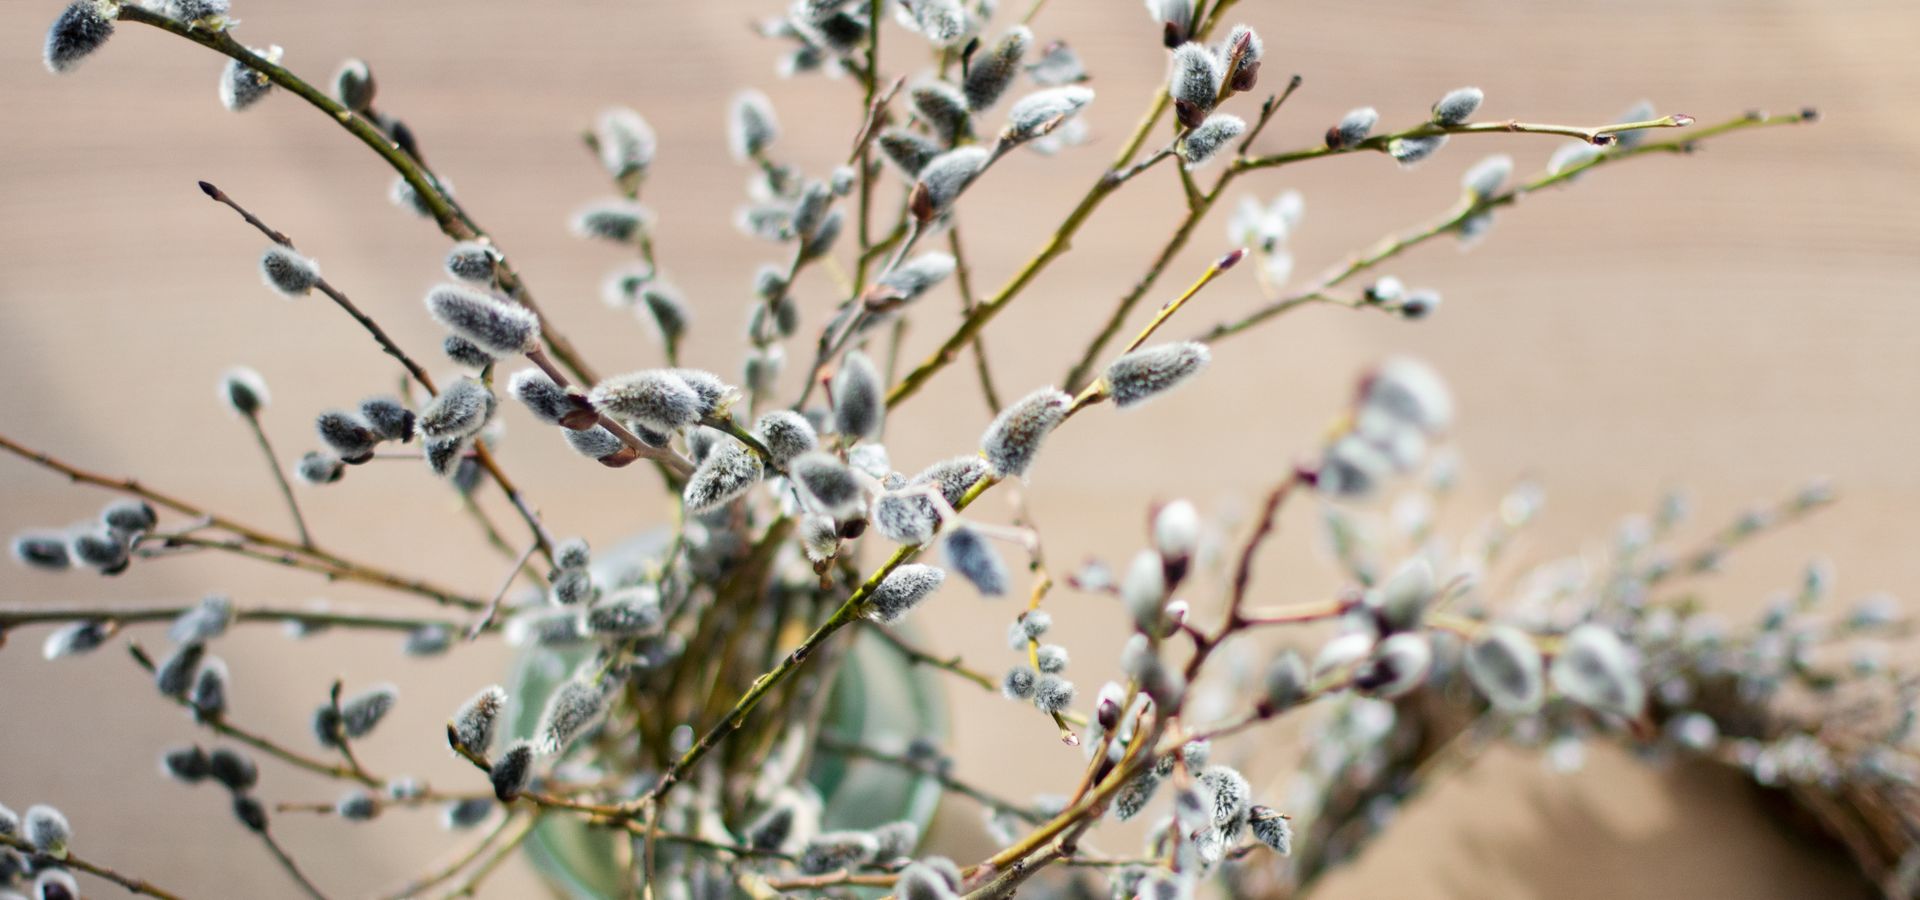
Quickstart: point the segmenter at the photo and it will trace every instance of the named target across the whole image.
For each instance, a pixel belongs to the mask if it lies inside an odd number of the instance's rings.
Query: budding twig
[[[181,900],[180,896],[162,889],[143,879],[123,874],[104,865],[88,861],[70,852],[56,861],[42,855],[26,840],[12,834],[0,834],[0,846],[6,846],[31,858],[44,861],[50,864],[82,871],[110,881],[135,894],[167,900]]]

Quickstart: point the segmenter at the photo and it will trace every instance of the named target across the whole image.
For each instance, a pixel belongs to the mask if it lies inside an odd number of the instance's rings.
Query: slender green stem
[[[282,869],[292,878],[305,894],[314,900],[326,900],[325,896],[316,885],[301,869],[292,857],[272,834],[267,829],[257,832],[265,845]]]

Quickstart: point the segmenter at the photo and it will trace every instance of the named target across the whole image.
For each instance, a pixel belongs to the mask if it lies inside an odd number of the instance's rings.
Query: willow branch
[[[178,895],[158,887],[143,879],[126,875],[104,865],[89,861],[70,852],[64,857],[57,859],[41,854],[26,840],[11,834],[0,834],[0,846],[9,847],[41,863],[78,870],[110,881],[135,894],[167,900],[182,900]]]
[[[243,414],[267,463],[292,517],[298,533],[301,546],[310,550],[314,545],[310,531],[298,505],[295,495],[256,411],[250,411]]]
[[[119,608],[110,606],[88,607],[46,607],[34,605],[18,607],[0,608],[0,629],[23,625],[88,621],[107,621],[123,625],[169,623],[198,607],[194,605],[175,605]],[[427,627],[455,627],[455,622],[431,619],[390,617],[303,610],[263,608],[240,608],[233,612],[234,623],[297,623],[315,626],[408,632]]]

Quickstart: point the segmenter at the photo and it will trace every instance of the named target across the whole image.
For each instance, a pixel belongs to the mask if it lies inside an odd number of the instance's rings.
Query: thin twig
[[[17,836],[9,834],[0,834],[0,844],[27,855],[39,864],[75,869],[110,881],[135,894],[168,900],[182,900],[178,895],[162,889],[143,879],[126,875],[104,865],[89,861],[70,852],[66,855],[57,859],[41,853],[25,840]]]
[[[310,550],[314,545],[310,532],[296,500],[294,492],[276,455],[257,413],[250,412],[243,416],[252,431],[289,510],[299,535],[300,545]]]
[[[466,638],[470,641],[477,639],[481,634],[493,626],[498,616],[504,598],[523,568],[539,545],[533,543],[516,559],[502,583],[489,602],[481,617],[467,629]]]
[[[325,900],[325,896],[304,872],[300,868],[292,857],[268,830],[262,829],[257,833],[283,870],[292,878],[307,895],[315,900]]]

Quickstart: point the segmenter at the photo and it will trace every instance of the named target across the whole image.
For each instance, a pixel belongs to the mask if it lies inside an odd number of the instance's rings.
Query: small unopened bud
[[[1476,201],[1485,201],[1498,192],[1513,171],[1513,158],[1504,154],[1495,154],[1484,158],[1464,173],[1462,180],[1463,190]]]
[[[1154,20],[1161,25],[1163,42],[1167,50],[1182,46],[1188,39],[1194,26],[1195,0],[1146,0],[1147,10]]]
[[[1262,40],[1252,28],[1244,24],[1234,26],[1223,44],[1222,53],[1227,70],[1225,76],[1227,84],[1233,91],[1240,92],[1252,90],[1256,86],[1264,49]]]
[[[919,172],[910,202],[915,218],[925,223],[946,212],[960,195],[972,182],[989,160],[990,156],[987,150],[977,146],[966,146],[942,154],[928,161]]]
[[[151,505],[142,500],[132,499],[112,502],[102,510],[101,522],[114,532],[127,537],[143,534],[151,530],[157,522],[157,515]]]
[[[1048,135],[1094,100],[1094,92],[1078,84],[1041,90],[1023,97],[1012,106],[999,139],[1005,145],[1015,145]]]
[[[900,170],[909,179],[915,179],[929,162],[943,152],[942,147],[930,139],[915,132],[894,128],[881,132],[875,141],[885,158]]]
[[[503,802],[510,802],[516,799],[526,788],[531,779],[535,752],[531,743],[523,740],[510,745],[492,764],[490,779],[497,799]]]
[[[945,579],[945,571],[931,565],[907,564],[895,568],[873,591],[867,600],[867,615],[880,623],[894,623],[938,589]]]
[[[810,561],[820,563],[832,558],[838,551],[840,537],[837,524],[833,518],[825,516],[811,516],[801,523],[799,538],[804,551]]]
[[[265,381],[255,370],[245,367],[234,367],[223,374],[219,387],[219,396],[232,410],[241,415],[250,417],[256,414],[268,404],[270,397]]]
[[[1441,304],[1442,298],[1438,291],[1428,288],[1423,288],[1411,292],[1399,303],[1398,310],[1403,317],[1410,320],[1419,320],[1431,315]]]
[[[704,513],[740,497],[761,479],[763,472],[760,458],[741,442],[724,434],[687,481],[683,494],[683,502],[688,512],[694,514]]]
[[[331,453],[322,451],[310,451],[302,456],[295,464],[295,475],[303,482],[313,485],[323,485],[338,481],[344,473],[345,464],[339,457]]]
[[[1187,170],[1196,169],[1204,165],[1226,148],[1246,130],[1246,122],[1238,117],[1222,113],[1209,115],[1199,126],[1188,131],[1181,139],[1180,152]]]
[[[344,701],[340,707],[342,729],[349,738],[363,738],[372,731],[396,705],[398,697],[397,688],[389,683],[371,688]]]
[[[491,245],[473,241],[464,241],[456,244],[450,249],[444,261],[445,271],[454,278],[478,285],[487,285],[492,282],[500,257],[499,252]]]
[[[1464,87],[1449,92],[1433,105],[1432,112],[1433,123],[1450,126],[1463,124],[1477,111],[1484,99],[1484,93],[1478,87]]]
[[[274,243],[264,251],[260,260],[260,269],[263,281],[266,285],[287,299],[293,299],[309,293],[320,280],[320,272],[317,263],[287,247]]]
[[[909,91],[909,100],[916,116],[932,129],[941,145],[950,146],[963,138],[971,136],[971,119],[967,97],[961,90],[944,81],[930,80],[916,85]]]
[[[1406,695],[1424,683],[1433,663],[1432,641],[1426,634],[1407,632],[1391,635],[1377,645],[1371,658],[1355,670],[1353,682],[1356,688],[1382,698],[1391,699]]]
[[[237,59],[232,59],[224,68],[219,85],[219,98],[227,110],[237,112],[245,110],[263,98],[271,91],[273,84],[266,75],[248,66]],[[253,53],[269,62],[277,63],[283,54],[282,47],[272,45],[265,49],[249,48]]]
[[[1523,715],[1538,710],[1544,698],[1544,687],[1542,655],[1532,639],[1524,631],[1509,625],[1491,625],[1480,633],[1464,653],[1463,663],[1470,680],[1495,709],[1508,714]]]
[[[1255,805],[1248,811],[1248,826],[1256,840],[1283,856],[1291,855],[1293,837],[1291,827],[1287,818],[1269,807]]]
[[[217,720],[226,710],[229,678],[227,665],[217,657],[208,657],[203,661],[195,674],[192,686],[188,695],[189,704],[202,720]]]
[[[605,711],[606,697],[598,686],[579,679],[571,679],[560,686],[549,698],[536,730],[538,752],[548,755],[561,753],[578,737],[596,722]]]
[[[1066,669],[1070,661],[1070,656],[1065,647],[1057,644],[1046,644],[1038,647],[1035,652],[1039,669],[1042,673],[1051,674],[1058,674]]]
[[[816,875],[856,868],[874,859],[879,844],[872,835],[865,832],[841,831],[821,834],[807,841],[799,855],[798,868],[803,874]]]
[[[156,667],[154,674],[155,687],[165,696],[184,699],[192,685],[192,680],[205,654],[204,644],[194,642],[179,646]]]
[[[104,575],[116,575],[128,568],[131,560],[129,543],[125,538],[104,527],[78,531],[69,537],[68,551],[72,558]]]
[[[1126,695],[1125,689],[1116,682],[1106,682],[1097,695],[1095,706],[1095,720],[1103,730],[1110,733],[1114,731],[1119,724]]]
[[[1210,360],[1210,352],[1206,345],[1195,342],[1183,342],[1146,347],[1122,356],[1109,365],[1105,376],[1116,406],[1122,409],[1135,406],[1176,386],[1205,367]]]
[[[376,81],[367,63],[359,59],[351,58],[342,62],[333,79],[333,97],[341,104],[354,112],[364,114],[371,108],[376,95]]]
[[[352,821],[367,821],[377,817],[380,808],[378,799],[369,791],[363,788],[353,788],[342,795],[335,801],[334,810],[336,815],[345,820]]]
[[[482,381],[468,377],[463,377],[446,386],[419,414],[416,426],[420,434],[431,440],[459,440],[476,435],[490,420],[496,408],[496,398]]]
[[[56,808],[46,805],[33,805],[27,811],[23,819],[22,830],[25,838],[37,852],[58,859],[66,859],[67,848],[72,836],[72,830],[65,816]]]
[[[663,343],[669,346],[675,345],[685,334],[691,321],[691,315],[684,299],[673,287],[663,282],[656,281],[640,289],[639,298],[645,314],[642,318],[651,324]]]
[[[594,605],[587,612],[585,624],[588,631],[595,634],[612,635],[631,635],[652,632],[662,623],[663,613],[657,590],[649,586],[643,585],[622,590]]]
[[[909,480],[909,486],[928,484],[937,486],[949,505],[957,508],[968,491],[987,473],[988,463],[976,454],[956,457],[933,464]]]
[[[1575,628],[1565,638],[1549,669],[1549,676],[1554,687],[1562,694],[1587,707],[1631,719],[1639,716],[1645,704],[1646,691],[1633,653],[1614,632],[1601,625],[1585,624]]]
[[[1343,149],[1351,147],[1367,139],[1379,118],[1377,110],[1372,107],[1360,107],[1346,113],[1338,123],[1330,128],[1326,135],[1326,145],[1331,149]]]
[[[778,137],[778,124],[771,103],[764,94],[749,89],[734,96],[731,104],[729,124],[729,145],[735,160],[744,163],[760,156]]]
[[[109,0],[76,0],[62,11],[47,33],[43,48],[43,61],[48,71],[56,74],[71,71],[84,58],[100,48],[112,36],[119,9],[118,4]]]
[[[698,392],[681,376],[669,370],[647,370],[607,379],[595,387],[588,396],[589,402],[603,413],[634,420],[656,431],[673,432],[698,422],[706,406]]]
[[[1185,560],[1191,558],[1198,547],[1201,525],[1199,514],[1195,506],[1187,500],[1177,500],[1163,506],[1154,518],[1152,532],[1155,548],[1164,560]]]
[[[535,417],[546,424],[573,427],[597,425],[598,416],[584,396],[563,389],[542,371],[534,367],[516,372],[509,382],[509,389],[515,398],[521,401]]]
[[[231,800],[231,808],[236,818],[248,829],[257,833],[266,833],[269,823],[266,808],[257,798],[246,794],[235,794]]]
[[[43,645],[43,657],[49,660],[84,654],[98,648],[113,634],[114,629],[105,621],[94,620],[75,623],[56,630],[48,636]]]
[[[595,130],[595,138],[601,162],[608,174],[617,179],[646,171],[654,159],[657,147],[657,138],[651,126],[639,113],[624,107],[614,107],[603,111],[598,118]]]
[[[1380,586],[1367,592],[1364,604],[1374,615],[1383,632],[1408,631],[1418,628],[1426,608],[1434,598],[1436,591],[1435,576],[1431,563],[1423,557],[1416,557],[1403,564]]]
[[[395,397],[383,395],[369,398],[362,401],[359,407],[360,418],[368,425],[378,439],[406,442],[412,439],[416,424],[415,415]]]
[[[233,792],[244,792],[252,789],[258,783],[258,768],[252,760],[240,752],[229,748],[217,748],[208,755],[208,776]]]
[[[1158,552],[1144,550],[1135,556],[1122,583],[1120,591],[1122,599],[1133,618],[1136,628],[1143,633],[1156,633],[1160,630],[1166,601],[1167,585],[1165,575],[1165,563]]]
[[[15,560],[29,567],[46,571],[64,571],[70,567],[71,559],[66,538],[60,535],[48,533],[31,533],[15,536],[11,545]]]
[[[651,226],[653,215],[644,205],[624,198],[613,198],[594,202],[576,211],[571,221],[571,229],[577,237],[599,239],[623,244],[635,241],[642,232]]]
[[[789,474],[805,495],[819,511],[836,518],[845,516],[858,510],[863,503],[864,488],[851,469],[835,457],[825,453],[814,452],[801,455],[793,460],[789,467]]]
[[[776,467],[784,468],[796,458],[817,449],[819,439],[814,429],[805,417],[792,411],[779,410],[763,414],[755,423],[754,434],[768,449],[772,462]]]
[[[1004,696],[1013,700],[1029,700],[1033,698],[1039,676],[1032,669],[1021,664],[1008,670],[1002,679],[1001,691]]]
[[[1263,711],[1269,714],[1277,714],[1293,707],[1305,698],[1308,686],[1308,676],[1304,662],[1298,653],[1289,650],[1276,657],[1267,670],[1264,683]]]
[[[1410,167],[1426,159],[1447,143],[1447,135],[1434,135],[1432,136],[1396,138],[1389,142],[1388,153],[1403,166]]]
[[[322,441],[345,461],[349,463],[360,463],[370,458],[379,439],[368,423],[356,413],[340,410],[328,410],[315,418],[315,430]]]
[[[442,809],[442,827],[451,830],[465,830],[477,826],[488,818],[496,806],[496,801],[491,798],[475,797],[451,802]]]
[[[1062,713],[1070,706],[1076,695],[1076,688],[1072,682],[1052,674],[1043,674],[1039,679],[1034,689],[1033,703],[1040,712],[1050,715]]]
[[[1050,386],[1031,393],[1001,412],[989,426],[982,438],[982,449],[992,470],[1001,477],[1023,476],[1029,469],[1047,435],[1064,420],[1074,398]]]
[[[1032,42],[1032,32],[1025,25],[1017,25],[1005,32],[989,49],[975,55],[968,70],[964,88],[968,108],[976,113],[987,110],[998,102],[1019,71],[1020,65]]]
[[[623,453],[632,452],[619,437],[600,425],[580,431],[564,430],[565,438],[575,451],[590,458],[604,462]]]
[[[837,433],[848,437],[872,440],[879,438],[885,419],[885,390],[878,370],[865,354],[854,350],[847,352],[832,382],[834,419]]]
[[[1005,594],[1008,588],[1008,573],[1004,563],[989,542],[973,529],[962,526],[950,529],[942,543],[947,564],[969,581],[984,596],[998,596]]]
[[[483,689],[459,707],[452,719],[450,737],[457,747],[477,755],[486,756],[493,742],[499,717],[508,699],[506,691],[498,685],[492,685]]]
[[[161,770],[169,777],[186,784],[198,783],[208,777],[209,759],[204,750],[196,744],[166,749],[161,756]]]
[[[489,354],[496,357],[518,355],[537,348],[540,336],[539,319],[526,308],[463,285],[447,284],[437,287],[428,293],[425,303],[434,319],[454,333]]]
[[[1177,120],[1186,128],[1197,128],[1213,110],[1224,74],[1219,59],[1209,50],[1200,44],[1189,42],[1178,47],[1173,54],[1170,69],[1168,93],[1173,102]]]

